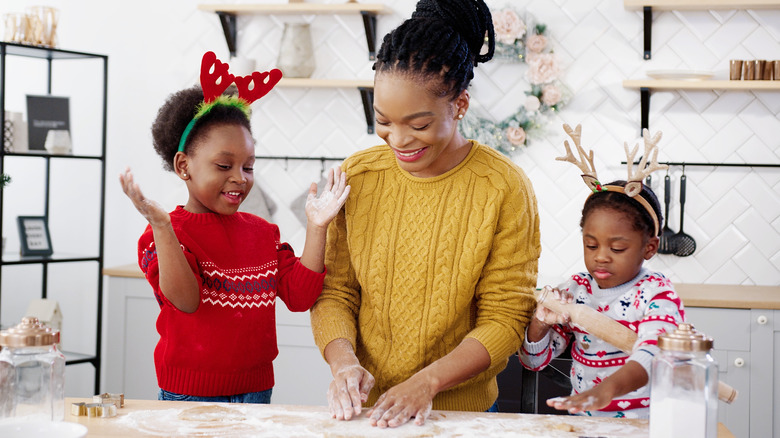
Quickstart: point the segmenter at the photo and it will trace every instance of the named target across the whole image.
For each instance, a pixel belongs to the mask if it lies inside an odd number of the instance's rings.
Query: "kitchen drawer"
[[[714,348],[718,350],[745,351],[750,351],[750,337],[751,311],[747,309],[706,308],[686,307],[685,312],[686,321],[692,323],[697,331],[701,332],[714,339]]]

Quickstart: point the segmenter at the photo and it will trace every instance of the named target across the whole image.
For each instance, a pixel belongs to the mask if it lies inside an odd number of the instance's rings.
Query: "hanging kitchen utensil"
[[[686,196],[686,184],[687,178],[685,175],[683,166],[683,173],[680,179],[680,227],[679,232],[674,235],[671,240],[674,248],[674,254],[683,257],[692,255],[696,248],[696,243],[692,236],[686,234],[683,230],[684,207]]]
[[[667,169],[667,173],[664,179],[664,201],[665,207],[664,224],[659,239],[659,247],[658,252],[661,254],[675,254],[675,247],[672,245],[675,232],[669,227],[669,211],[671,192],[670,181],[670,177]]]

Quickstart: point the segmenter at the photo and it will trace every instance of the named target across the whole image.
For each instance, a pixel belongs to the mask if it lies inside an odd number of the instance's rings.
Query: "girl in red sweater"
[[[249,117],[249,102],[241,96],[242,85],[236,77],[240,97],[222,94],[227,85],[210,97],[206,85],[183,90],[171,95],[159,111],[152,128],[154,146],[167,170],[174,172],[187,186],[189,197],[186,204],[168,213],[157,203],[145,197],[128,169],[119,177],[123,190],[149,224],[139,240],[139,265],[152,286],[160,307],[157,329],[161,337],[154,354],[160,399],[223,402],[269,403],[274,382],[272,362],[277,355],[274,306],[277,296],[293,311],[308,311],[321,292],[324,275],[324,251],[327,226],[344,203],[349,192],[345,177],[339,168],[331,170],[324,190],[318,197],[316,183],[311,185],[305,208],[308,221],[304,251],[298,259],[289,245],[281,242],[278,227],[255,215],[237,211],[252,187],[255,152]],[[225,67],[225,77],[233,83],[226,66],[207,54],[203,60]]]

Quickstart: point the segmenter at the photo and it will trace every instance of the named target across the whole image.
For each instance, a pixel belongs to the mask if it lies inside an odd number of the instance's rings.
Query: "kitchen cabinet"
[[[698,330],[714,339],[713,355],[718,362],[720,379],[739,390],[737,399],[729,405],[719,401],[718,412],[719,422],[724,423],[737,437],[780,438],[780,287],[701,285],[697,287],[698,291],[686,298],[685,288],[692,285],[679,285],[678,289],[685,305],[686,319]]]
[[[23,171],[29,172],[31,168],[44,170],[39,177],[43,182],[43,216],[47,218],[50,227],[59,220],[56,213],[50,215],[50,202],[55,196],[62,196],[64,187],[72,193],[88,192],[52,169],[79,168],[79,163],[89,162],[98,164],[86,166],[95,171],[93,183],[98,193],[98,199],[90,199],[86,196],[77,198],[84,206],[78,211],[88,211],[86,204],[97,203],[99,216],[96,228],[89,225],[94,218],[78,217],[80,224],[67,224],[69,228],[79,233],[96,233],[98,244],[95,253],[85,249],[86,254],[58,253],[56,244],[51,245],[55,252],[50,256],[26,256],[4,253],[0,259],[0,277],[15,267],[37,265],[41,268],[41,290],[39,296],[46,299],[49,291],[50,264],[67,270],[70,264],[90,264],[95,267],[96,290],[90,290],[89,282],[81,282],[73,293],[95,293],[97,298],[96,317],[96,326],[94,334],[79,334],[79,336],[95,336],[95,353],[64,352],[67,365],[86,363],[92,364],[95,372],[94,385],[95,393],[99,393],[101,359],[102,285],[105,183],[106,127],[107,95],[107,67],[108,59],[106,55],[0,42],[0,120],[5,120],[7,90],[18,90],[18,84],[6,84],[10,58],[28,58],[46,63],[47,75],[47,95],[52,95],[52,81],[55,66],[87,60],[100,64],[102,75],[91,79],[89,85],[102,91],[99,113],[102,117],[95,122],[94,127],[101,134],[93,136],[98,144],[91,144],[92,149],[99,151],[91,155],[73,155],[51,154],[44,150],[33,150],[26,152],[10,152],[0,149],[0,173],[12,173],[24,161]],[[17,231],[3,222],[3,211],[7,208],[3,196],[4,190],[0,190],[0,234]],[[73,149],[77,151],[87,146],[74,137]],[[19,321],[1,321],[5,325],[13,325]],[[79,295],[67,297],[73,300],[80,300]],[[88,66],[83,71],[86,76],[90,70]],[[71,120],[79,115],[71,114]],[[51,236],[56,243],[57,235]],[[28,195],[32,197],[35,193],[31,191]],[[63,345],[69,341],[63,338]]]
[[[127,399],[156,399],[158,390],[153,353],[159,338],[156,328],[156,320],[159,313],[159,307],[150,286],[136,264],[104,269],[108,284],[105,293],[107,334],[104,375],[106,392],[123,393]],[[288,311],[283,302],[278,301],[276,306],[278,355],[274,363],[275,383],[272,399],[273,404],[308,405],[327,405],[326,392],[332,379],[330,370],[313,341],[308,312],[296,313]]]
[[[374,4],[351,2],[336,4],[296,3],[268,4],[202,4],[198,6],[199,10],[215,12],[219,18],[231,57],[236,55],[237,33],[237,27],[236,20],[238,15],[258,14],[277,15],[285,14],[292,15],[351,14],[359,13],[363,21],[368,51],[369,60],[376,60],[376,27],[377,15],[389,12],[389,8],[382,4]],[[278,86],[287,87],[298,87],[315,88],[320,87],[357,88],[360,93],[367,125],[367,132],[372,135],[375,131],[374,124],[373,101],[373,80],[305,79],[282,79]]]

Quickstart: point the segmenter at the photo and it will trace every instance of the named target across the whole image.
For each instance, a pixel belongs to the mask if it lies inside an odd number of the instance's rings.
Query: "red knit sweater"
[[[289,245],[281,243],[278,227],[256,216],[240,212],[228,216],[210,213],[192,214],[180,206],[170,213],[173,228],[197,280],[200,292],[200,305],[194,313],[189,314],[176,309],[160,291],[158,261],[150,226],[139,239],[139,265],[153,289],[161,309],[156,323],[160,337],[154,356],[159,387],[170,392],[198,396],[233,395],[266,390],[274,386],[272,361],[277,355],[275,319],[275,300],[278,295],[291,311],[307,311],[321,292],[325,274],[313,272],[302,265]]]

